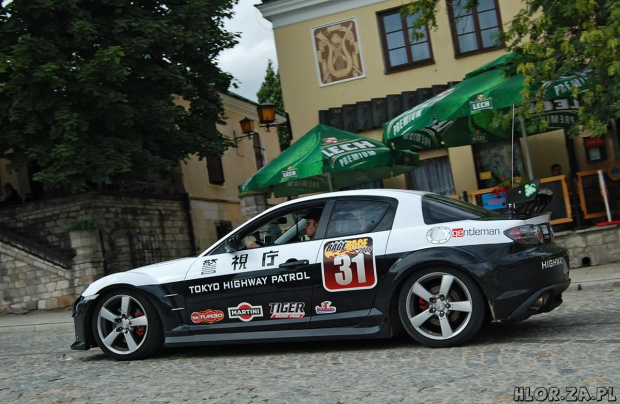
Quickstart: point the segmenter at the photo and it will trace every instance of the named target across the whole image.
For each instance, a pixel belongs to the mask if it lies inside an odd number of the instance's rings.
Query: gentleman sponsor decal
[[[191,315],[191,319],[193,323],[205,323],[212,324],[216,322],[223,320],[225,316],[221,310],[216,310],[208,309],[204,311],[194,312]]]
[[[305,313],[305,303],[301,302],[279,302],[275,303],[270,303],[270,308],[271,318],[276,319],[276,318],[281,319],[300,318],[304,317]]]
[[[319,305],[315,306],[315,310],[317,314],[331,314],[336,313],[337,310],[336,307],[332,306],[332,302],[330,301],[324,301]]]
[[[492,236],[501,234],[499,229],[478,229],[474,228],[470,229],[458,228],[452,229],[452,237],[457,238],[467,237],[472,236]]]
[[[544,269],[552,268],[552,267],[564,265],[564,259],[562,258],[557,258],[548,260],[541,262],[541,268]]]
[[[231,308],[231,307],[228,308],[228,312],[229,318],[234,319],[236,318],[242,321],[247,322],[251,321],[254,317],[263,317],[263,313],[262,306],[252,306],[250,303],[242,302],[236,307]]]
[[[373,240],[369,237],[362,237],[330,241],[325,244],[323,249],[322,272],[324,289],[333,292],[351,290],[370,289],[376,285],[377,281],[375,258],[373,252]]]
[[[259,286],[274,285],[289,282],[295,282],[299,281],[310,280],[309,276],[304,270],[303,272],[285,273],[277,275],[252,277],[243,279],[237,279],[229,281],[214,282],[196,285],[188,286],[190,294],[197,294],[215,292],[222,290],[231,290]]]

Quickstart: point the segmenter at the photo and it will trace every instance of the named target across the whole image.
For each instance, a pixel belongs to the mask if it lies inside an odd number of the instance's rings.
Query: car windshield
[[[500,214],[496,212],[459,200],[436,194],[426,194],[422,200],[422,207],[425,224],[432,224],[455,221],[462,220],[471,220],[489,218],[501,218]]]

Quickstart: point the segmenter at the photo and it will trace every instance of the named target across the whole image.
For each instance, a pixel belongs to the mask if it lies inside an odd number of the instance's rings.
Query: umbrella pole
[[[511,187],[514,187],[514,153],[515,137],[514,139],[515,133],[515,106],[513,103],[512,110],[512,129],[511,150]]]
[[[527,174],[530,179],[534,178],[533,177],[533,172],[530,154],[529,145],[528,145],[526,129],[525,122],[523,117],[519,117],[520,123],[521,124],[522,136],[524,141],[524,145],[527,169]]]
[[[331,173],[328,173],[328,180],[329,192],[333,192],[333,188],[332,179]]]

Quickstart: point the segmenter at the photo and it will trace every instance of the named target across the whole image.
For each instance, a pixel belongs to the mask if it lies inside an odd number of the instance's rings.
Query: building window
[[[224,173],[221,158],[217,157],[208,157],[206,162],[208,174],[208,178],[211,185],[212,184],[223,185],[225,181],[224,178]]]
[[[429,159],[421,160],[420,167],[407,173],[408,184],[410,188],[417,190],[433,192],[443,195],[453,195],[455,192],[449,158],[447,157],[438,157]]]
[[[478,183],[479,189],[484,189],[494,187],[503,179],[508,179],[512,177],[524,177],[525,171],[523,161],[522,152],[519,140],[513,144],[511,141],[500,141],[491,143],[475,144],[472,149],[478,177]]]
[[[262,140],[259,134],[255,134],[252,138],[253,147],[256,164],[256,169],[259,170],[266,165],[265,153],[265,149],[262,143]]]
[[[216,222],[216,232],[218,240],[222,238],[233,230],[232,223],[229,221],[218,221],[220,222]]]
[[[504,46],[499,36],[501,32],[501,22],[497,0],[479,0],[478,6],[469,10],[465,8],[468,0],[447,0],[448,11],[456,55],[464,55],[494,49]]]
[[[378,14],[380,30],[382,38],[384,58],[387,71],[395,71],[427,64],[434,62],[427,28],[425,27],[421,29],[422,38],[418,39],[413,38],[414,29],[412,27],[414,21],[419,17],[419,13],[415,15],[404,17],[400,14],[399,9],[389,10]]]

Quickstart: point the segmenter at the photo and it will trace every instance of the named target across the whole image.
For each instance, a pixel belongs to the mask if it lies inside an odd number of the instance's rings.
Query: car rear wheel
[[[161,322],[153,305],[141,294],[132,290],[116,290],[103,295],[96,306],[93,318],[93,331],[98,345],[107,356],[119,360],[132,360],[145,358],[153,353],[163,345],[163,334]]]
[[[477,284],[466,275],[456,270],[449,268],[430,268],[421,271],[417,271],[407,279],[400,292],[398,309],[401,321],[405,329],[413,339],[423,344],[434,347],[448,347],[461,344],[473,337],[480,328],[485,318],[485,306],[484,297]]]

